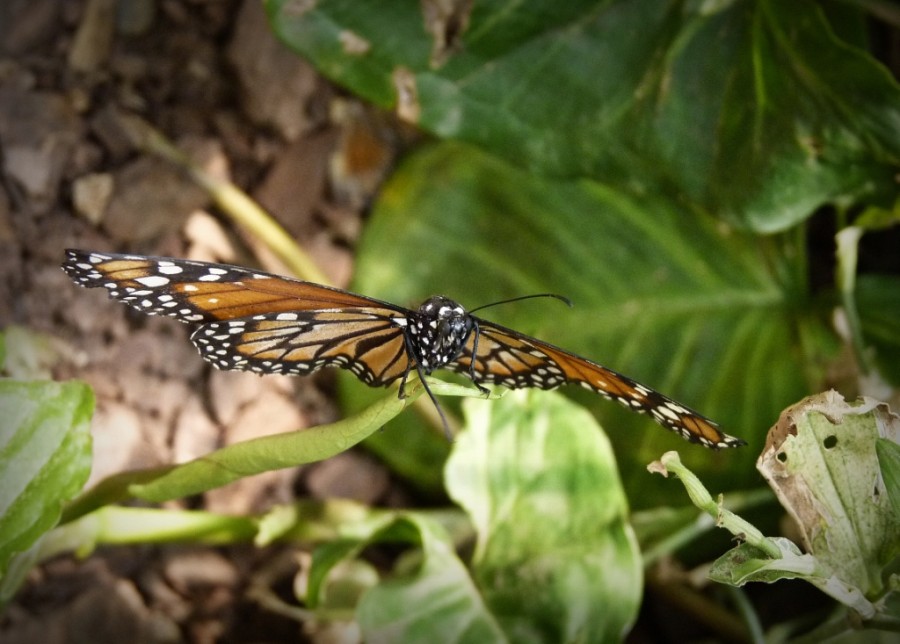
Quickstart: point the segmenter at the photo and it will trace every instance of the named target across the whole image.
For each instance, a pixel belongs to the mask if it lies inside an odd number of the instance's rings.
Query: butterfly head
[[[442,296],[434,296],[423,303],[411,319],[408,327],[411,343],[417,360],[426,373],[441,367],[456,358],[462,350],[473,327],[473,320],[463,307],[454,301]]]

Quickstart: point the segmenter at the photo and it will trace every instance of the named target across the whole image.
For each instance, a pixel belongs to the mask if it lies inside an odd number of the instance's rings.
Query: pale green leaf
[[[774,490],[782,504],[794,518],[803,537],[804,549],[816,559],[820,568],[867,596],[876,596],[883,590],[883,571],[900,549],[900,516],[894,510],[876,452],[876,444],[880,438],[900,443],[900,418],[889,413],[885,404],[868,399],[856,404],[847,404],[835,391],[808,398],[794,406],[782,417],[760,459],[759,468]]]
[[[468,512],[475,526],[477,539],[472,568],[480,590],[512,642],[618,641],[630,629],[640,604],[642,573],[636,541],[627,520],[627,505],[610,446],[591,415],[553,392],[514,392],[497,401],[465,400],[466,429],[457,439],[446,469],[447,488],[452,498]]]
[[[465,567],[456,555],[453,544],[443,529],[436,523],[418,514],[407,513],[387,529],[406,533],[407,541],[417,540],[421,548],[421,561],[413,572],[383,582],[365,594],[357,610],[357,617],[366,642],[395,642],[431,644],[435,642],[458,644],[466,643],[477,644],[509,641],[503,634],[493,616],[485,605],[479,592]]]
[[[0,577],[4,574],[12,556],[26,551],[59,521],[63,504],[77,494],[89,476],[91,461],[90,421],[94,403],[93,394],[85,384],[77,382],[60,383],[43,381],[28,382],[0,379],[0,464]],[[13,589],[6,579],[0,595],[6,596]]]
[[[382,398],[360,413],[334,423],[291,432],[281,433],[230,445],[186,463],[166,468],[148,482],[135,483],[128,488],[128,492],[136,497],[158,502],[187,496],[225,485],[240,478],[264,472],[322,460],[348,449],[382,427],[388,421],[399,413],[422,392],[411,385],[406,399],[399,399],[395,393],[381,393]]]

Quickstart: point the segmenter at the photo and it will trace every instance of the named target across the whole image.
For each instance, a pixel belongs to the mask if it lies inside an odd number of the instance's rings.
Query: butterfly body
[[[442,296],[435,296],[425,301],[414,314],[409,316],[407,326],[411,349],[414,358],[427,374],[454,361],[462,352],[473,330],[475,320],[462,306],[450,299]]]
[[[647,412],[655,421],[686,439],[713,448],[738,446],[744,442],[721,432],[712,420],[621,374],[555,346],[475,316],[451,299],[435,295],[415,310],[329,287],[238,267],[176,259],[69,250],[62,269],[77,283],[86,287],[105,287],[111,296],[149,315],[165,315],[197,326],[190,337],[204,359],[220,369],[246,370],[262,374],[308,375],[324,367],[346,368],[369,386],[385,386],[400,380],[400,396],[412,369],[424,377],[440,367],[466,375],[484,392],[486,383],[516,388],[552,389],[565,384],[579,384],[639,412]],[[437,401],[426,384],[426,390],[437,407]]]

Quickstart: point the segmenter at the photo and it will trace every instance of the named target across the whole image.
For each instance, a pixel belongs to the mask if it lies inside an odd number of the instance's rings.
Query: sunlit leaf
[[[472,569],[479,588],[512,642],[574,641],[618,641],[631,627],[641,600],[642,571],[636,541],[627,520],[628,509],[610,446],[591,415],[553,392],[517,392],[497,401],[466,400],[467,428],[458,438],[446,469],[448,493],[470,514],[477,534]]]

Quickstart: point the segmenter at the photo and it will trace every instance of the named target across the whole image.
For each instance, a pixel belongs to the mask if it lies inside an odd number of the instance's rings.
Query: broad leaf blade
[[[728,433],[759,444],[781,409],[807,393],[806,371],[815,371],[800,347],[818,350],[827,332],[811,307],[802,307],[805,286],[782,281],[798,269],[788,264],[776,274],[767,270],[780,251],[777,245],[745,237],[708,218],[675,208],[651,195],[636,197],[588,182],[561,184],[538,179],[469,148],[445,143],[411,156],[385,187],[360,246],[355,288],[361,292],[413,307],[432,294],[445,294],[469,308],[519,295],[554,291],[574,300],[571,310],[553,300],[522,302],[480,312],[482,316],[553,343],[633,377],[718,421]],[[648,476],[643,466],[668,448],[684,450],[693,467],[716,489],[732,489],[756,481],[753,450],[730,450],[714,454],[688,444],[646,419],[576,388],[573,397],[599,411],[621,458],[632,461],[621,466],[628,489],[643,489],[635,503],[648,506],[670,494],[664,483]],[[387,455],[428,433],[414,428],[415,415],[405,414],[404,424],[381,433]],[[347,382],[347,399],[367,400],[365,387]],[[797,346],[798,329],[804,344]],[[646,491],[649,484],[660,497]]]
[[[642,572],[635,539],[627,520],[627,505],[609,444],[590,414],[559,395],[549,392],[516,392],[496,401],[466,400],[467,430],[458,437],[446,469],[448,493],[470,514],[478,536],[472,565],[478,585],[511,641],[611,641],[621,639],[634,621],[640,601]]]
[[[743,226],[766,231],[782,230],[805,218],[821,203],[893,190],[893,174],[900,159],[900,89],[888,72],[863,51],[837,38],[818,5],[767,0],[689,4],[652,0],[555,2],[540,0],[523,5],[481,1],[440,30],[424,8],[433,3],[395,2],[368,12],[351,0],[304,4],[301,10],[293,0],[270,0],[267,5],[277,34],[336,81],[383,107],[396,107],[423,128],[442,137],[465,140],[545,175],[593,178],[640,191],[654,190],[722,215]],[[431,33],[448,34],[461,41],[436,60],[433,50],[442,43]]]

